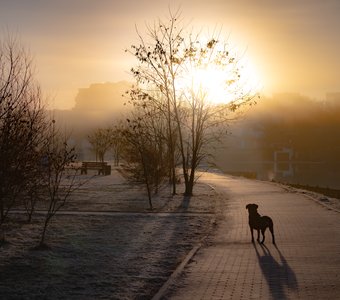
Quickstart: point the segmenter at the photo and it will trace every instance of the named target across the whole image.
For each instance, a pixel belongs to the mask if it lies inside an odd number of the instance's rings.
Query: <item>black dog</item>
[[[260,230],[262,234],[262,239],[261,244],[263,244],[265,240],[265,231],[267,227],[268,227],[272,235],[272,239],[274,246],[275,244],[275,239],[274,235],[273,222],[271,218],[267,216],[261,216],[257,211],[258,205],[256,204],[248,204],[245,209],[248,209],[249,217],[249,225],[251,233],[252,238],[252,242],[254,242],[253,229],[257,230],[258,234],[258,236],[257,241],[260,242]]]

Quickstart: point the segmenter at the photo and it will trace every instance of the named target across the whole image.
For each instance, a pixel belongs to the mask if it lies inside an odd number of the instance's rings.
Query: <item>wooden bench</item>
[[[87,174],[87,171],[90,170],[96,170],[98,171],[98,175],[110,175],[111,173],[111,166],[106,163],[108,162],[97,162],[89,161],[85,161],[83,162],[82,163],[81,170],[81,174]]]

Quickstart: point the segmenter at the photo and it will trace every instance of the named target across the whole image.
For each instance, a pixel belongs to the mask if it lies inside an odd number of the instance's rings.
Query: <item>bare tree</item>
[[[129,52],[137,58],[139,64],[131,70],[137,85],[131,89],[129,94],[133,104],[138,107],[150,106],[162,113],[167,125],[167,145],[170,155],[170,164],[172,172],[173,188],[173,193],[176,193],[175,181],[176,155],[176,149],[179,149],[185,185],[185,195],[191,195],[193,191],[196,170],[199,164],[207,155],[206,150],[209,143],[217,137],[221,127],[231,119],[231,114],[244,104],[252,103],[255,95],[250,91],[245,91],[240,84],[239,59],[231,54],[225,42],[220,42],[213,36],[204,42],[199,34],[185,33],[184,28],[178,19],[179,14],[170,14],[170,22],[159,21],[147,27],[145,36],[141,35],[137,29],[140,44],[132,46]],[[207,91],[202,84],[195,84],[195,71],[204,70],[212,65],[224,71],[223,83],[226,94],[233,97],[225,104],[215,105],[209,99]]]
[[[148,196],[149,206],[151,210],[153,208],[152,201],[152,192],[157,193],[160,185],[163,179],[166,175],[168,160],[167,148],[165,146],[165,128],[164,119],[158,117],[156,112],[152,112],[145,107],[144,111],[135,111],[131,119],[127,119],[128,124],[122,132],[122,134],[125,140],[125,150],[123,154],[126,160],[131,163],[132,176],[139,181],[145,183]]]
[[[45,114],[43,109],[40,89],[33,79],[32,62],[30,55],[21,45],[17,39],[11,36],[9,36],[0,41],[0,180],[1,184],[0,189],[0,226],[4,223],[9,211],[15,206],[32,183],[34,177],[39,166],[40,152],[41,146],[44,142],[44,131],[46,127]]]
[[[10,210],[19,205],[24,204],[30,221],[34,210],[37,199],[48,196],[49,203],[41,237],[40,246],[44,245],[46,230],[50,220],[65,203],[71,193],[76,187],[74,169],[67,171],[67,166],[74,161],[75,157],[74,149],[70,149],[67,144],[60,136],[55,129],[54,122],[48,122],[42,103],[42,97],[40,89],[33,77],[33,70],[32,61],[28,52],[24,49],[16,38],[9,36],[5,39],[0,41],[0,183],[0,222],[1,230]],[[4,239],[4,232],[1,238]]]
[[[104,162],[105,155],[110,148],[112,148],[114,139],[114,133],[112,128],[100,128],[95,130],[92,134],[88,136],[88,140],[92,146],[94,151],[96,155],[96,160],[98,160],[102,162]]]
[[[72,167],[72,163],[74,163],[76,158],[75,149],[68,146],[66,137],[61,135],[55,128],[55,122],[53,119],[52,122],[49,133],[47,137],[48,141],[46,144],[45,153],[45,168],[44,172],[46,184],[45,184],[47,191],[47,210],[43,224],[43,228],[39,244],[36,248],[43,249],[46,247],[45,240],[47,228],[51,220],[55,215],[66,203],[74,191],[80,187],[83,182],[78,181],[76,176],[78,169]]]
[[[124,126],[122,122],[119,122],[118,124],[113,127],[112,134],[111,148],[113,155],[114,160],[114,164],[115,166],[119,166],[120,158],[121,158],[124,145],[124,135],[123,137]]]
[[[179,52],[184,42],[182,35],[183,28],[176,28],[177,21],[176,16],[171,16],[170,24],[159,21],[152,27],[147,27],[147,35],[149,39],[145,38],[137,31],[140,41],[140,45],[132,45],[129,52],[136,57],[139,62],[138,66],[131,69],[131,71],[136,80],[137,85],[130,90],[130,95],[133,94],[134,105],[143,106],[151,104],[163,113],[167,127],[167,146],[169,149],[170,173],[173,189],[173,194],[176,194],[176,149],[177,135],[174,135],[174,130],[178,125],[175,121],[173,116],[174,110],[178,105],[178,98],[176,82],[177,77],[180,76],[180,65],[176,56]],[[158,93],[157,97],[153,97],[155,91]]]

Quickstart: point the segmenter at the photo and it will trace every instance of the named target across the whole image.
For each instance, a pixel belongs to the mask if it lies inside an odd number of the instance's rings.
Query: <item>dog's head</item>
[[[249,214],[257,213],[257,211],[258,205],[256,204],[247,204],[246,207],[247,211],[248,209]]]

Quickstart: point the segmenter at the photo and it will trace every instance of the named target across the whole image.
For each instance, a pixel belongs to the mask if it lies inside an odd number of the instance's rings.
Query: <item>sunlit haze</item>
[[[169,7],[176,10],[179,6],[182,12],[181,16],[188,29],[195,28],[211,34],[218,32],[227,38],[244,56],[248,66],[242,71],[249,84],[259,86],[264,94],[271,94],[277,92],[298,92],[313,97],[323,97],[328,92],[335,92],[340,90],[339,76],[340,64],[338,57],[340,50],[340,17],[340,2],[336,0],[321,1],[317,0],[285,1],[253,0],[233,1],[223,0],[199,1],[195,0],[181,1],[151,1],[77,0],[67,1],[5,0],[1,2],[0,16],[1,32],[13,32],[20,37],[24,45],[30,48],[35,60],[37,77],[44,91],[51,99],[50,106],[56,108],[72,108],[79,88],[86,88],[93,83],[116,82],[123,80],[131,80],[129,70],[135,63],[134,58],[123,51],[137,41],[135,24],[142,33],[146,23],[151,23],[158,18],[166,19]],[[210,71],[207,75],[212,87],[219,81]]]
[[[219,66],[212,63],[204,67],[195,68],[190,70],[186,77],[182,79],[182,86],[189,86],[191,90],[197,95],[199,94],[204,100],[213,104],[225,104],[242,97],[242,95],[254,95],[261,92],[262,84],[262,80],[260,75],[249,61],[244,58],[237,63],[239,68],[238,72],[239,76],[239,80],[233,81],[233,74],[232,65],[228,68],[222,68]],[[180,83],[178,87],[182,87]]]

